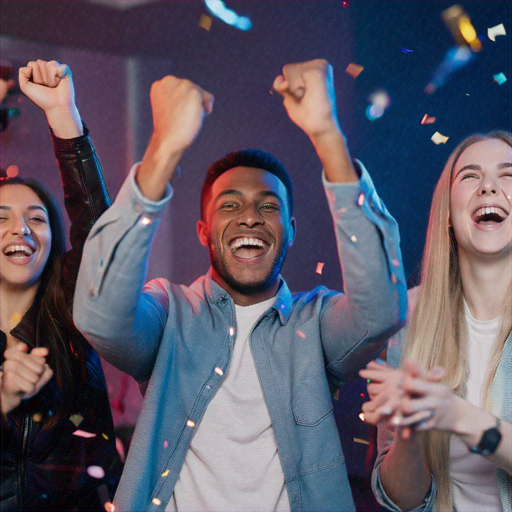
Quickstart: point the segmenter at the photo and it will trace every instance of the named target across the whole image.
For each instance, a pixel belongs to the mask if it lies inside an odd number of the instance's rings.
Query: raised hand
[[[305,132],[311,139],[333,131],[340,131],[337,119],[332,66],[325,59],[317,59],[308,62],[285,65],[282,69],[282,75],[277,76],[272,87],[283,96],[283,103],[291,120]]]
[[[5,359],[3,365],[3,370],[0,374],[1,384],[1,406],[2,414],[7,414],[21,403],[21,401],[37,394],[48,382],[53,377],[53,372],[46,362],[46,358],[48,355],[48,348],[40,347],[34,348],[29,354],[27,345],[23,343],[19,343],[3,352]]]
[[[72,138],[83,134],[83,129],[81,119],[75,103],[75,95],[71,72],[67,65],[52,61],[37,60],[29,62],[26,67],[19,68],[19,82],[21,91],[36,105],[45,112],[48,122],[58,137],[63,138]]]
[[[152,200],[159,200],[163,196],[167,182],[172,178],[183,153],[192,143],[200,131],[204,117],[212,112],[214,96],[189,80],[177,78],[173,76],[167,76],[162,79],[153,83],[150,95],[153,117],[154,130],[148,147],[137,175],[137,182],[143,195]]]

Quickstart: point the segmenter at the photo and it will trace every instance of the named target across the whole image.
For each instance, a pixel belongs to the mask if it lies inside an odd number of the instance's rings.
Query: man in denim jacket
[[[74,313],[76,325],[105,359],[147,385],[145,399],[115,502],[118,510],[347,511],[354,509],[344,459],[332,411],[330,391],[344,383],[383,349],[385,341],[404,323],[406,308],[406,292],[396,224],[381,202],[364,167],[359,163],[354,167],[337,120],[331,67],[324,59],[285,66],[273,86],[282,96],[289,117],[309,136],[324,167],[323,181],[334,222],[345,285],[345,294],[319,287],[307,293],[291,294],[279,271],[295,233],[291,181],[284,167],[270,155],[254,150],[235,152],[210,167],[202,193],[202,217],[198,224],[199,239],[209,250],[213,267],[189,287],[158,279],[143,286],[149,249],[163,208],[173,194],[169,184],[182,154],[197,136],[204,116],[212,111],[214,97],[191,82],[168,76],[152,85],[151,96],[155,129],[141,164],[134,166],[113,207],[97,222],[87,242],[78,281]]]

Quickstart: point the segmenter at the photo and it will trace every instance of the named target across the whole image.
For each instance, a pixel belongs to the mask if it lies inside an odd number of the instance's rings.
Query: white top
[[[495,465],[483,456],[469,452],[468,447],[454,435],[451,437],[450,454],[450,471],[455,509],[460,512],[502,512],[502,506],[495,476]],[[479,321],[474,318],[465,303],[468,341],[468,355],[469,371],[466,400],[479,407],[483,407],[482,391],[492,349],[499,333],[501,322],[501,317],[488,321]]]
[[[278,454],[273,429],[252,355],[249,339],[250,332],[259,318],[273,305],[275,298],[247,307],[236,306],[237,333],[229,368],[220,387],[208,406],[203,418],[197,428],[186,457],[171,499],[165,511],[191,512],[195,511],[224,512],[267,511],[288,512],[290,508],[284,477]]]

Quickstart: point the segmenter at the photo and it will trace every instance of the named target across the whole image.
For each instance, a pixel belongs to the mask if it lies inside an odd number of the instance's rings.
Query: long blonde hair
[[[450,206],[450,193],[453,169],[463,151],[477,142],[498,138],[512,147],[512,134],[504,131],[494,131],[487,134],[475,134],[464,139],[450,155],[435,189],[432,202],[422,263],[421,284],[414,309],[409,323],[402,360],[415,360],[428,368],[435,365],[441,366],[446,370],[443,382],[459,396],[465,396],[468,370],[465,320],[462,285],[459,265],[458,246],[452,229],[449,224]],[[429,467],[436,481],[437,491],[435,510],[442,512],[453,512],[453,501],[449,473],[449,433],[428,430],[424,436],[424,449]],[[512,328],[512,312],[511,285],[504,301],[503,318],[500,332],[493,349],[483,391],[485,407],[490,408],[490,393],[492,382],[499,364],[505,342]]]

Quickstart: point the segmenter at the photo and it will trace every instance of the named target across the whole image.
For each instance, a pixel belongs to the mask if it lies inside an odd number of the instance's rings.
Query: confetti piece
[[[436,68],[430,81],[425,88],[425,94],[431,94],[436,90],[447,82],[449,77],[455,72],[461,69],[474,59],[474,53],[466,46],[457,46],[449,49],[446,53],[441,62]]]
[[[501,72],[493,76],[493,80],[499,85],[501,85],[507,81],[507,79],[503,72]]]
[[[297,329],[296,334],[303,339],[307,338],[306,337],[306,334],[303,332],[299,330],[298,331]]]
[[[105,501],[104,507],[106,512],[115,512],[116,510],[115,506],[112,502],[108,501],[106,503]]]
[[[354,235],[353,234],[350,238],[352,242],[356,242],[357,241],[357,237]]]
[[[215,373],[221,376],[224,374],[223,370],[221,368],[217,367],[215,369]]]
[[[106,440],[108,441],[109,439],[109,437],[104,433],[102,433],[102,437]]]
[[[316,268],[316,273],[321,275],[323,270],[324,264],[323,262],[318,262]]]
[[[7,177],[10,178],[16,177],[19,173],[19,168],[15,165],[11,165],[7,167],[6,172]]]
[[[41,413],[34,413],[32,418],[34,422],[39,423],[42,419],[43,417]]]
[[[159,498],[155,498],[152,500],[153,504],[154,504],[158,506],[161,505],[161,500],[157,499]]]
[[[361,421],[365,421],[365,417],[364,412],[362,412],[358,415]]]
[[[458,47],[459,46],[468,45],[472,51],[477,52],[482,49],[482,45],[472,24],[469,16],[465,10],[460,5],[456,4],[442,12],[442,18],[446,26],[451,33]]]
[[[168,448],[168,442],[169,441],[165,440],[163,445],[165,450],[166,449]]]
[[[404,48],[400,48],[400,50],[404,53],[413,53],[413,50],[408,49]]]
[[[422,119],[421,121],[421,125],[433,124],[436,120],[436,117],[432,116],[430,116],[427,114],[425,114]]]
[[[352,76],[354,78],[356,78],[364,69],[364,67],[355,63],[349,63],[349,64],[346,69],[345,72]]]
[[[168,469],[164,471],[161,476],[164,477],[165,477],[169,474],[170,470]]]
[[[234,327],[230,327],[229,329],[229,333],[231,337],[232,336],[234,335],[235,329]]]
[[[393,258],[392,263],[395,267],[398,267],[400,264],[399,260],[395,259],[394,260]]]
[[[488,28],[487,33],[488,37],[491,41],[495,42],[496,35],[497,36],[501,35],[505,36],[506,32],[505,27],[503,23],[500,24],[490,28]]]
[[[187,420],[186,425],[191,428],[193,428],[195,426],[195,422],[191,420]]]
[[[338,401],[339,399],[340,391],[338,387],[333,395],[333,400]]]
[[[80,430],[76,430],[74,433],[73,431],[73,435],[84,438],[91,438],[96,437],[96,434]]]
[[[77,427],[80,425],[84,418],[79,414],[74,414],[69,417],[70,421]]]
[[[372,121],[380,118],[384,113],[389,106],[391,101],[389,96],[386,91],[380,89],[376,91],[369,96],[368,100],[370,104],[366,111],[367,118]]]
[[[202,14],[199,21],[199,27],[203,28],[204,30],[209,31],[211,30],[212,24],[213,21],[211,17],[204,14]]]
[[[359,438],[353,437],[354,442],[361,444],[368,445],[370,444],[369,441]]]
[[[343,1],[342,4],[342,5],[346,10],[349,6],[349,2],[347,1]]]
[[[105,472],[103,468],[99,466],[92,465],[87,468],[87,474],[93,478],[100,479],[104,477],[105,476]]]
[[[364,193],[360,193],[358,197],[357,205],[362,206],[364,203],[364,197],[365,199]]]
[[[448,141],[449,137],[447,137],[436,131],[432,136],[431,139],[436,145],[443,144],[444,144]]]
[[[236,12],[226,7],[225,3],[221,0],[205,0],[205,4],[209,11],[215,16],[223,21],[227,24],[235,27],[241,30],[245,31],[251,29],[252,25],[251,20],[247,17],[243,16],[239,16]]]

